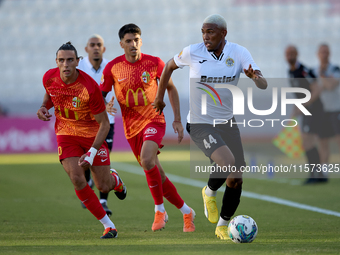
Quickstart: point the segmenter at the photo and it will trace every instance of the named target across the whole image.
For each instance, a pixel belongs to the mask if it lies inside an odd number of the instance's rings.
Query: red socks
[[[99,220],[103,218],[106,214],[105,210],[103,208],[94,192],[88,184],[83,189],[79,190],[75,190],[76,194],[90,212]]]
[[[162,185],[163,189],[163,195],[170,203],[174,205],[179,209],[183,207],[184,203],[183,199],[182,199],[178,193],[176,188],[170,180],[167,177],[165,181]]]
[[[156,206],[157,205],[163,204],[163,200],[162,183],[161,176],[158,168],[156,164],[151,170],[144,170],[146,177],[147,182],[153,198]]]

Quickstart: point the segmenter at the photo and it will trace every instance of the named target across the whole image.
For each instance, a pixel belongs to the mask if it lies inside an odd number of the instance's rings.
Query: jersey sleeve
[[[157,58],[158,61],[157,66],[158,66],[157,71],[157,79],[160,79],[162,73],[164,68],[165,64],[160,58]]]
[[[112,85],[114,84],[114,80],[111,71],[111,64],[107,64],[103,71],[103,72],[100,84],[99,86],[101,91],[108,92],[110,92],[112,89]]]
[[[174,59],[175,64],[180,68],[183,68],[185,66],[189,66],[191,63],[191,57],[190,50],[190,46],[188,46],[184,48],[180,53],[175,55],[173,59]]]
[[[106,109],[103,97],[99,88],[95,83],[94,89],[90,95],[89,106],[92,114],[95,115],[100,113],[106,110]]]
[[[250,53],[246,48],[242,47],[243,49],[243,50],[240,57],[241,57],[242,73],[244,73],[243,69],[244,69],[248,70],[250,63],[253,69],[254,70],[259,70],[260,72],[260,69],[256,64],[253,59]]]

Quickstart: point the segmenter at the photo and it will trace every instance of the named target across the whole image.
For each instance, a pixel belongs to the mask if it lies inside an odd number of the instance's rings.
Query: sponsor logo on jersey
[[[157,133],[157,129],[153,128],[154,127],[150,127],[146,129],[144,133],[144,134],[151,135],[156,134]]]
[[[216,90],[211,86],[202,82],[197,82],[200,84],[205,86],[211,90],[217,97],[221,105],[222,105],[222,102],[220,97]],[[217,105],[216,101],[214,97],[210,91],[206,89],[200,87],[196,87],[201,90],[202,90],[208,94],[213,100],[215,104],[216,105]]]
[[[140,101],[144,101],[144,106],[148,105],[148,104],[145,92],[144,91],[142,88],[137,88],[137,90],[135,91],[131,89],[128,90],[126,94],[126,106],[129,107],[130,107],[130,101],[134,101],[135,106],[138,106]],[[140,94],[139,92],[140,90]],[[131,96],[132,94],[132,98]]]
[[[80,102],[82,102],[76,97],[75,96],[72,100],[72,103],[73,107],[78,108],[80,106]]]
[[[146,71],[144,71],[142,75],[142,80],[144,83],[148,83],[150,80],[150,74]]]
[[[226,58],[226,64],[228,67],[232,67],[234,65],[234,61],[231,57],[228,56],[227,60]]]
[[[236,76],[230,77],[222,76],[224,77],[211,77],[203,76],[202,74],[200,82],[205,83],[225,83],[234,81]]]
[[[208,60],[203,59],[205,60],[202,60],[198,62],[201,64],[202,64]]]

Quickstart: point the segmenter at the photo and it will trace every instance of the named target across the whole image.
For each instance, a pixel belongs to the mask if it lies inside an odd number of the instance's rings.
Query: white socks
[[[184,205],[179,209],[182,213],[184,215],[185,214],[189,214],[191,212],[191,208],[184,202]]]
[[[210,197],[214,196],[214,198],[217,194],[217,191],[214,191],[212,190],[207,186],[205,190],[205,194]]]
[[[228,226],[228,221],[227,221],[220,217],[218,222],[217,225],[218,226]]]
[[[104,228],[105,229],[110,227],[114,229],[116,228],[114,224],[107,215],[106,213],[105,215],[102,219],[98,220],[103,224]]]
[[[155,205],[155,212],[159,211],[163,213],[164,211],[165,213],[164,203],[163,203],[159,205]]]

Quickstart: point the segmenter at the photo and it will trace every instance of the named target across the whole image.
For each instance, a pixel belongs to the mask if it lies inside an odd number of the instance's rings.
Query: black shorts
[[[327,113],[329,116],[330,120],[333,130],[334,134],[336,135],[340,135],[340,112],[327,112]]]
[[[313,114],[308,116],[304,115],[302,119],[302,126],[301,131],[304,133],[316,134],[320,138],[328,138],[334,136],[334,132],[332,126],[331,120],[329,114],[328,114],[321,109],[320,110],[314,111],[311,113]]]
[[[212,153],[218,148],[225,145],[230,149],[234,156],[235,160],[235,165],[238,170],[242,166],[246,166],[242,144],[239,130],[237,124],[230,126],[229,122],[226,124],[218,124],[214,127],[210,124],[193,124],[187,123],[186,127],[189,134],[191,138],[199,148],[203,151],[205,155],[211,159]],[[233,123],[237,122],[233,117]]]
[[[109,150],[110,151],[112,150],[113,144],[114,128],[114,123],[112,124],[110,124],[110,129],[108,134],[105,140],[107,142]]]

